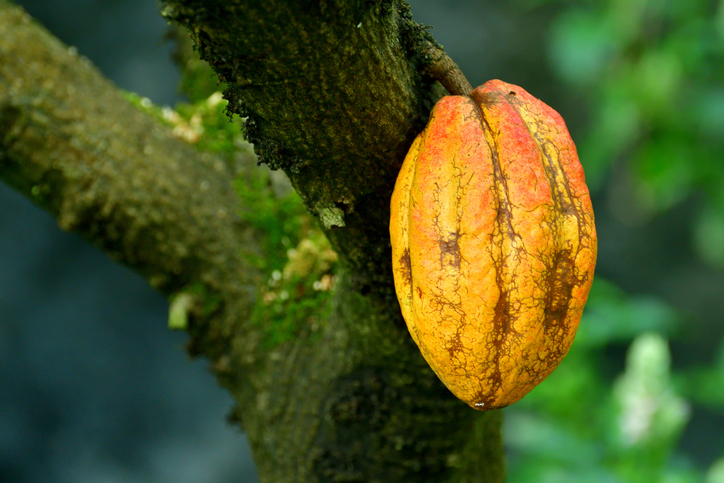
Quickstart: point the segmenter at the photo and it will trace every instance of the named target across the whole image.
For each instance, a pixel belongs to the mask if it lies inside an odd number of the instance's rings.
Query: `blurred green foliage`
[[[511,455],[509,482],[547,481],[554,482],[721,482],[716,464],[707,476],[690,461],[675,452],[678,440],[690,416],[690,405],[683,395],[700,402],[705,399],[714,406],[724,403],[724,352],[716,365],[693,374],[671,374],[669,352],[666,335],[675,333],[683,320],[681,316],[661,302],[653,299],[627,296],[604,281],[596,279],[574,346],[557,370],[520,402],[506,410],[506,441]],[[625,370],[613,378],[603,373],[605,346],[632,340],[628,352]]]
[[[686,201],[695,198],[701,207],[690,224],[698,255],[712,267],[724,267],[724,0],[588,0],[580,1],[518,0],[518,4],[529,9],[552,3],[559,11],[548,31],[550,61],[563,86],[577,98],[586,99],[587,124],[577,143],[590,189],[595,193],[614,180],[617,189],[630,191],[620,218],[637,225]],[[724,452],[708,471],[700,468],[675,450],[690,416],[693,403],[724,414],[724,343],[713,366],[672,373],[667,339],[682,333],[687,319],[661,300],[651,297],[631,296],[599,277],[595,281],[576,341],[560,367],[528,396],[506,411],[506,439],[511,456],[509,482],[724,482]],[[625,369],[619,374],[606,374],[605,360],[607,348],[629,346]]]
[[[635,206],[629,206],[629,215],[644,219],[671,208],[696,193],[701,193],[705,207],[693,227],[701,256],[709,262],[724,267],[724,7],[721,1],[699,0],[598,0],[567,3],[549,30],[549,48],[551,64],[566,87],[588,101],[590,121],[586,134],[578,143],[580,155],[584,160],[589,186],[594,190],[602,185],[612,170],[622,169],[631,186]]]

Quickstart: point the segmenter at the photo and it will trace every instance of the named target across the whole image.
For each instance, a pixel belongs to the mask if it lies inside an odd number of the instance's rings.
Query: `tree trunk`
[[[163,14],[188,28],[201,54],[226,83],[230,110],[247,118],[247,132],[261,161],[284,171],[310,211],[317,217],[340,259],[340,273],[328,313],[317,331],[304,327],[295,338],[270,348],[262,342],[275,328],[271,317],[266,324],[249,323],[260,285],[270,277],[248,260],[259,251],[259,230],[239,217],[240,201],[231,184],[255,169],[253,153],[241,149],[232,160],[198,152],[174,136],[171,130],[135,108],[86,61],[34,24],[20,9],[0,0],[0,177],[56,216],[62,228],[74,231],[146,277],[153,286],[170,297],[190,295],[189,328],[192,349],[208,357],[220,381],[237,400],[234,415],[249,438],[262,482],[501,482],[504,474],[500,411],[478,413],[453,397],[434,375],[414,345],[401,318],[392,282],[388,228],[390,196],[403,156],[440,93],[439,85],[418,73],[425,67],[424,45],[434,41],[413,21],[403,2],[267,2],[167,1]]]

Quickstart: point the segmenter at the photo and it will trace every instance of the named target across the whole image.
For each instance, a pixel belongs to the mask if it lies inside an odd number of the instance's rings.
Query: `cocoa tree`
[[[405,152],[426,121],[432,105],[444,92],[436,78],[452,85],[460,82],[456,69],[425,29],[414,22],[405,2],[266,2],[166,1],[163,15],[187,29],[200,55],[226,84],[228,111],[247,118],[245,129],[257,157],[243,146],[230,158],[194,149],[167,126],[135,106],[72,49],[68,49],[6,0],[0,0],[0,177],[55,216],[63,229],[75,231],[122,263],[142,274],[155,289],[168,296],[189,332],[189,352],[207,357],[218,379],[237,401],[232,416],[248,436],[262,481],[380,481],[502,481],[504,470],[499,411],[475,412],[449,394],[422,359],[401,318],[392,282],[388,228],[390,195]],[[268,343],[277,328],[258,291],[271,275],[263,262],[265,229],[243,215],[252,209],[236,189],[272,191],[254,182],[257,161],[284,172],[340,257],[333,293],[313,325],[300,322],[292,339]]]

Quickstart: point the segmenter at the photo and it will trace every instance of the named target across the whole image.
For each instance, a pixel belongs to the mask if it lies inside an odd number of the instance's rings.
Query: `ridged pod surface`
[[[475,409],[486,410],[505,407],[521,399],[557,367],[572,344],[593,279],[597,245],[592,206],[577,151],[560,114],[519,87],[495,79],[475,89],[470,96],[446,96],[436,104],[426,127],[412,145],[398,177],[391,202],[390,231],[396,292],[411,335],[434,372],[455,395]]]

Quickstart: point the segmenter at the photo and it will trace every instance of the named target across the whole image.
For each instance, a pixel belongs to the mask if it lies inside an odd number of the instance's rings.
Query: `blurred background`
[[[475,86],[495,77],[521,86],[561,112],[577,145],[592,195],[599,238],[599,257],[594,285],[574,347],[550,379],[504,413],[510,482],[724,482],[724,0],[512,0],[504,2],[412,0],[413,18],[427,25]],[[166,329],[167,305],[143,280],[71,234],[59,231],[54,220],[4,185],[0,185],[0,410],[0,482],[257,482],[243,434],[224,423],[232,402],[207,371],[205,361],[190,361],[183,350],[186,335]],[[163,40],[167,27],[153,1],[24,0],[19,3],[66,44],[73,45],[117,85],[164,106],[187,100],[177,90],[179,75],[170,57],[173,46]]]

